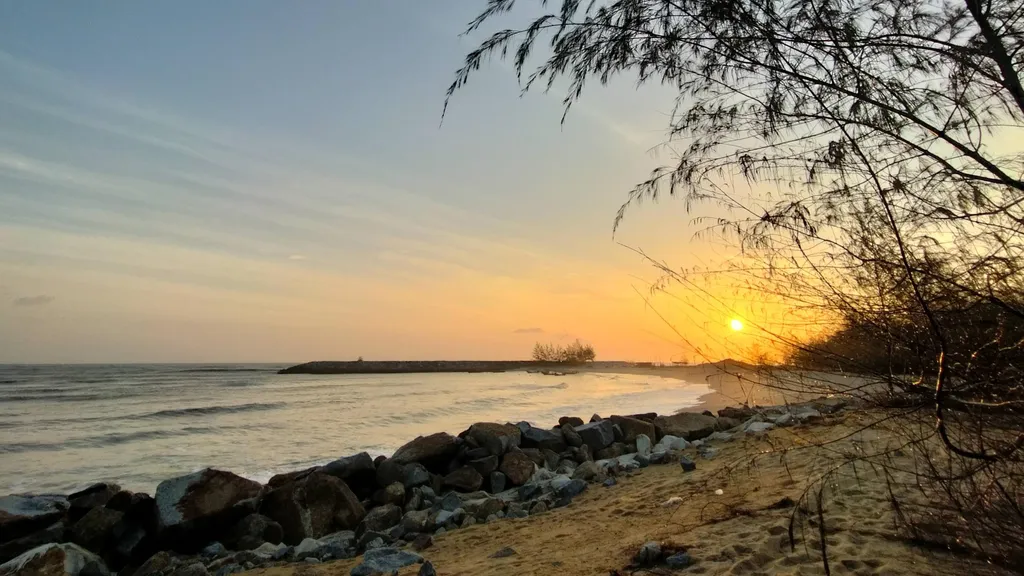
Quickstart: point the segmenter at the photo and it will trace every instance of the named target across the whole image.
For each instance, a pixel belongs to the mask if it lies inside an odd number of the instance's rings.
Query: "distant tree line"
[[[565,346],[554,344],[543,344],[539,342],[535,344],[532,355],[534,361],[541,362],[561,363],[570,364],[579,364],[594,361],[596,355],[592,346],[588,344],[584,344],[578,340]]]

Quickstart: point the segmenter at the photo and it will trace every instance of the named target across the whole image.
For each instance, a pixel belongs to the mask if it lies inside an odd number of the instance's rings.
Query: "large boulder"
[[[499,469],[507,478],[510,483],[515,486],[519,486],[525,484],[532,476],[535,470],[535,466],[532,460],[527,455],[520,451],[513,451],[504,455]]]
[[[96,555],[72,543],[66,543],[60,544],[53,543],[40,546],[24,553],[0,566],[0,576],[12,576],[16,574],[20,576],[109,576],[110,572],[101,559]]]
[[[581,426],[585,423],[581,418],[572,416],[564,416],[560,417],[558,422],[560,427],[567,424],[573,427]]]
[[[433,472],[446,472],[447,465],[455,454],[461,442],[460,439],[444,432],[440,432],[426,436],[420,436],[399,448],[394,454],[391,459],[400,464],[421,463]]]
[[[578,448],[584,444],[582,437],[578,434],[570,424],[566,423],[561,426],[561,431],[564,439],[568,446]]]
[[[639,435],[645,435],[651,439],[656,437],[655,425],[651,422],[627,416],[618,416],[614,415],[609,418],[615,425],[619,426],[623,433],[623,441],[626,443],[634,443]]]
[[[510,424],[486,423],[475,423],[463,434],[478,446],[487,449],[490,454],[497,456],[501,456],[510,450],[519,446],[521,441],[521,431],[517,426]]]
[[[73,525],[70,531],[71,541],[85,548],[98,554],[104,554],[112,540],[115,526],[123,519],[124,513],[101,506],[97,506],[92,508]]]
[[[208,468],[191,474],[163,481],[158,485],[155,497],[161,538],[167,546],[183,552],[195,551],[235,523],[247,513],[244,507],[235,505],[245,500],[255,498],[260,494],[262,486],[258,483],[229,472]]]
[[[331,462],[320,468],[321,472],[337,477],[345,481],[346,485],[360,498],[368,498],[376,489],[376,468],[373,460],[368,453],[362,452],[357,454],[341,458]]]
[[[522,433],[521,444],[524,448],[548,449],[557,452],[561,452],[565,450],[567,445],[560,429],[556,431],[540,429],[532,426],[527,423],[522,423],[519,427]]]
[[[259,512],[281,525],[283,533],[283,542],[295,546],[306,538],[318,538],[336,531],[355,528],[366,513],[361,503],[344,482],[336,477],[321,473],[313,473],[299,481],[275,489],[264,495]]]
[[[576,432],[591,449],[595,451],[602,449],[610,445],[615,441],[613,423],[611,420],[598,420],[575,428]]]
[[[69,520],[73,523],[82,517],[90,510],[96,507],[105,505],[116,495],[121,491],[120,487],[116,484],[108,483],[98,483],[78,492],[73,493],[67,496],[69,504]]]
[[[270,478],[267,484],[267,488],[275,488],[298,481],[319,470],[319,467],[312,467],[302,470],[276,474]]]
[[[223,543],[233,550],[253,550],[265,543],[278,544],[283,541],[284,535],[282,526],[277,522],[266,516],[254,513],[243,518],[235,524],[223,539]]]
[[[391,459],[386,459],[376,464],[376,482],[378,487],[385,488],[395,482],[402,482],[404,469],[403,465]]]
[[[432,480],[430,473],[421,463],[413,463],[403,467],[402,471],[401,482],[407,490],[420,486],[431,484]]]
[[[704,438],[716,431],[717,419],[713,416],[695,413],[684,412],[670,416],[660,416],[655,419],[655,423],[662,431],[662,435],[670,435],[680,437],[690,441]]]
[[[490,455],[484,458],[469,461],[468,465],[473,467],[477,472],[484,476],[488,475],[499,467],[499,457],[494,455]]]
[[[48,527],[17,539],[6,541],[0,545],[0,563],[10,560],[32,549],[45,544],[61,542],[64,538],[65,527],[63,523],[59,521]]]
[[[474,468],[470,466],[462,466],[444,477],[443,486],[461,492],[467,493],[476,491],[480,489],[483,483],[483,476]]]
[[[0,497],[0,542],[4,542],[22,538],[47,527],[62,518],[69,507],[68,501],[62,496],[55,496],[45,495],[39,496],[12,495]]]

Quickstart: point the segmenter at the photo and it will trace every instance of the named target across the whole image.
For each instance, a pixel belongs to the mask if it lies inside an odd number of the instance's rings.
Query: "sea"
[[[375,375],[277,375],[283,365],[0,365],[0,494],[70,493],[99,481],[116,482],[124,488],[152,493],[160,481],[210,466],[264,482],[276,473],[301,469],[362,451],[385,456],[416,436],[442,431],[457,434],[476,421],[527,422],[549,428],[563,415],[577,415],[587,421],[592,414],[669,413],[699,404],[699,398],[710,391],[706,384],[656,376],[586,372],[561,376],[519,372],[491,373],[422,373]]]

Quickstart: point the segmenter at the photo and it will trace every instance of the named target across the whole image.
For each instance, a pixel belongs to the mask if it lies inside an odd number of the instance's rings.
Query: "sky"
[[[561,94],[522,95],[509,64],[493,60],[453,100],[442,125],[443,95],[463,57],[481,38],[459,36],[483,1],[285,2],[254,0],[135,2],[0,2],[0,363],[157,362],[297,362],[318,359],[499,359],[528,357],[535,341],[566,342],[578,338],[595,346],[599,360],[692,360],[693,352],[673,330],[709,332],[727,339],[729,314],[679,315],[672,300],[650,296],[649,284],[659,273],[622,243],[683,267],[722,258],[720,248],[698,242],[681,202],[646,205],[632,211],[613,239],[612,221],[629,188],[667,158],[653,148],[663,140],[673,95],[656,88],[638,90],[628,81],[590,92],[561,126]]]

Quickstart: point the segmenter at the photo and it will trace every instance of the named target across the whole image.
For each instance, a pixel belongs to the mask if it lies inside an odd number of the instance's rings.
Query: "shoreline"
[[[591,422],[565,415],[549,429],[522,422],[517,424],[475,423],[457,436],[442,432],[416,437],[387,457],[358,453],[319,466],[274,475],[265,485],[227,471],[209,468],[160,482],[153,496],[120,489],[115,483],[101,483],[69,495],[11,495],[0,498],[0,562],[16,562],[19,555],[40,553],[40,547],[65,554],[80,554],[126,574],[149,575],[138,571],[154,554],[183,554],[194,557],[210,546],[244,552],[252,564],[256,548],[269,559],[305,560],[312,545],[321,559],[350,557],[377,547],[376,538],[387,544],[509,516],[521,517],[568,505],[592,483],[655,463],[675,461],[683,449],[714,435],[743,434],[741,417],[761,419],[746,409],[713,416],[688,412],[661,416],[653,413],[591,418]],[[818,410],[807,406],[806,418],[820,417]]]

